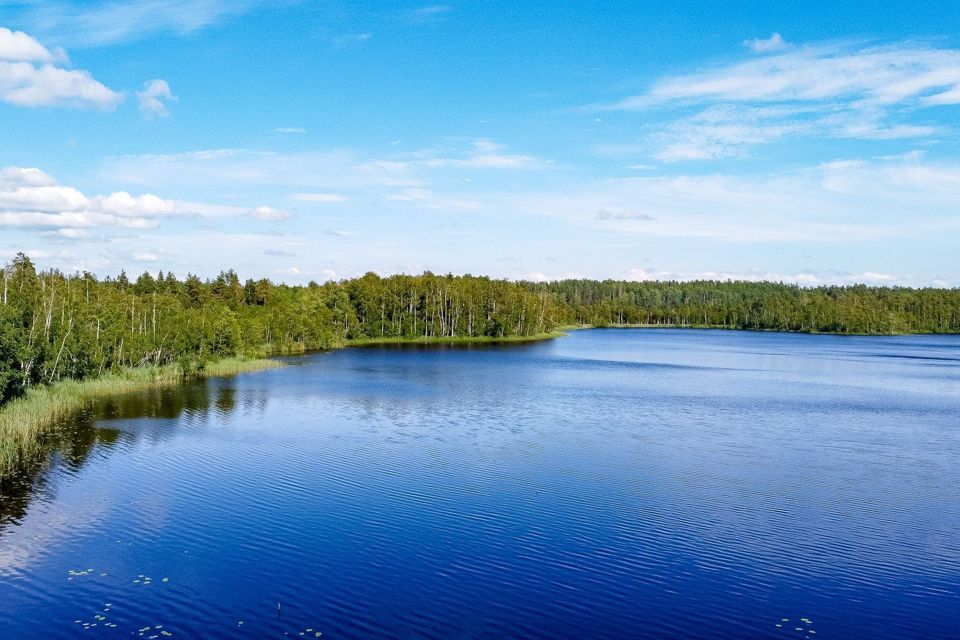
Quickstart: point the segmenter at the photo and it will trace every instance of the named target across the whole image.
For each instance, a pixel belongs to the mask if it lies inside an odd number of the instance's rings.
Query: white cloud
[[[420,161],[424,166],[438,168],[477,169],[510,170],[539,169],[545,168],[549,164],[542,160],[529,155],[501,153],[502,146],[486,139],[480,139],[472,142],[470,149],[463,153],[448,157],[439,157],[427,158]]]
[[[644,94],[628,97],[602,109],[632,111],[645,111],[700,106],[700,113],[675,119],[651,139],[661,147],[656,156],[665,161],[712,159],[744,155],[750,146],[793,137],[874,139],[879,140],[930,137],[944,129],[935,123],[908,121],[916,112],[932,106],[960,104],[960,49],[926,47],[910,43],[883,46],[829,45],[790,48],[779,37],[745,43],[770,55],[691,74],[665,77]]]
[[[260,206],[250,211],[249,216],[255,219],[267,221],[280,221],[290,218],[290,214],[286,211],[266,206]]]
[[[5,167],[0,170],[0,188],[19,187],[24,187],[55,186],[56,182],[52,177],[39,169],[35,168]]]
[[[300,268],[296,266],[274,270],[274,273],[280,275],[288,275],[297,276],[303,274],[303,272]]]
[[[145,229],[159,226],[158,218],[179,213],[176,203],[150,194],[134,196],[122,191],[103,196],[88,196],[75,188],[58,184],[51,176],[36,168],[8,167],[0,170],[0,227],[19,227],[31,229],[54,229],[61,238],[74,239],[86,237],[79,229],[97,227]]]
[[[656,217],[644,212],[631,209],[627,209],[612,211],[605,209],[599,209],[594,216],[596,220],[628,220],[651,221],[656,220]]]
[[[110,110],[123,100],[123,95],[115,92],[93,78],[88,71],[63,68],[60,64],[66,59],[62,52],[52,53],[37,40],[30,35],[0,27],[0,101],[24,107],[52,106],[91,107]]]
[[[852,99],[878,104],[896,104],[956,88],[960,83],[960,51],[953,49],[937,49],[903,45],[869,47],[854,49],[833,46],[811,47],[740,63],[710,71],[663,79],[647,94],[623,100],[616,106],[621,109],[644,108],[652,104],[676,100],[743,102],[814,102],[832,99]]]
[[[775,32],[769,38],[763,39],[753,39],[744,41],[743,45],[757,53],[766,53],[778,51],[788,48],[788,43],[782,38],[781,34]]]
[[[87,230],[76,228],[62,228],[55,231],[43,234],[53,237],[57,237],[72,240],[82,240],[92,238],[91,234]]]
[[[272,133],[285,134],[303,134],[307,133],[307,129],[300,127],[279,127],[272,129]]]
[[[126,192],[117,192],[105,197],[99,196],[93,199],[98,209],[104,212],[123,217],[144,217],[170,215],[177,211],[174,201],[163,199],[151,194],[147,194],[137,197],[132,196]]]
[[[214,183],[235,190],[238,186],[267,185],[291,187],[295,189],[324,189],[421,188],[441,172],[496,171],[525,171],[551,168],[550,162],[526,155],[500,153],[492,150],[489,141],[478,141],[463,149],[430,149],[378,158],[343,150],[285,153],[244,149],[214,149],[171,154],[153,154],[112,158],[106,161],[105,173],[110,179],[155,187],[166,186],[182,188],[188,186],[208,188]]]
[[[332,39],[334,44],[341,46],[343,46],[355,43],[364,42],[372,38],[372,34],[367,32],[362,33],[344,34],[336,36]]]
[[[600,180],[548,191],[487,196],[482,204],[483,210],[493,210],[515,215],[538,215],[559,218],[585,227],[652,238],[699,238],[730,243],[863,243],[881,240],[893,242],[909,238],[937,238],[960,232],[960,219],[956,214],[956,202],[960,201],[960,163],[926,163],[911,156],[879,160],[834,162],[781,175],[770,173],[746,175],[709,174],[637,177]]]
[[[30,62],[16,62],[0,61],[0,100],[19,106],[28,107],[48,106],[91,107],[107,110],[113,108],[123,100],[123,95],[112,90],[94,79],[87,71],[64,69],[46,63],[38,65]]]
[[[176,100],[167,82],[161,79],[155,79],[145,83],[143,90],[136,93],[140,110],[146,117],[164,117],[169,116],[169,111],[167,107],[167,103]]]
[[[430,5],[417,8],[406,12],[403,17],[409,22],[429,24],[437,22],[441,20],[453,10],[449,5]]]
[[[19,62],[52,62],[55,56],[37,40],[33,37],[25,33],[0,27],[0,60]]]
[[[68,42],[80,46],[91,46],[122,42],[160,33],[190,34],[216,24],[224,19],[246,13],[260,5],[271,5],[265,0],[140,0],[120,2],[93,2],[60,0],[58,1],[27,3],[29,8],[23,16],[26,21],[62,42]]]

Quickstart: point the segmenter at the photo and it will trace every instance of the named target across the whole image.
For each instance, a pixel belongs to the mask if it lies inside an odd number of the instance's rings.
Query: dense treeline
[[[565,309],[567,323],[602,326],[632,324],[639,325],[699,326],[788,331],[872,334],[908,333],[960,333],[960,289],[921,289],[856,286],[832,286],[809,288],[773,283],[699,281],[695,282],[639,282],[566,280],[542,285],[531,285],[532,290],[552,294]]]
[[[358,279],[297,287],[277,285],[265,280],[242,282],[233,270],[206,282],[193,275],[179,281],[172,273],[143,274],[132,282],[126,275],[100,280],[88,273],[68,275],[55,270],[39,272],[28,257],[20,253],[0,274],[0,403],[21,394],[28,386],[67,378],[80,379],[127,367],[177,363],[187,372],[202,366],[204,362],[230,356],[330,348],[347,342],[391,338],[501,338],[538,335],[553,328],[562,314],[548,294],[532,292],[523,285],[480,277],[423,275],[383,278],[371,273]]]
[[[181,281],[171,273],[143,274],[132,281],[125,275],[100,280],[90,273],[66,274],[55,270],[39,271],[27,256],[20,254],[0,271],[0,404],[23,393],[28,386],[65,379],[85,379],[123,368],[177,363],[184,372],[196,371],[207,362],[231,356],[332,348],[352,341],[508,338],[538,336],[565,324],[703,326],[792,331],[853,333],[960,332],[960,290],[851,287],[804,288],[774,283],[722,282],[634,282],[571,280],[543,284],[517,283],[474,276],[402,275],[383,278],[371,273],[355,279],[296,287],[275,284],[265,279],[242,281],[232,269],[206,282],[191,274]]]

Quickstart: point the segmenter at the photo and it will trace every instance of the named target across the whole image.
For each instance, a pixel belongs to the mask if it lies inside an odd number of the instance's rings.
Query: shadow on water
[[[95,457],[108,455],[122,446],[135,444],[145,440],[154,442],[175,437],[180,429],[204,422],[203,418],[214,412],[223,415],[232,413],[237,407],[236,389],[227,378],[214,381],[200,380],[172,387],[149,389],[95,401],[87,408],[60,422],[44,440],[40,453],[20,469],[0,482],[0,536],[6,528],[19,522],[26,514],[30,504],[36,497],[49,493],[55,472],[78,473]],[[155,418],[149,429],[142,428],[144,423],[130,422],[142,418]],[[182,422],[175,419],[193,413],[198,420]]]

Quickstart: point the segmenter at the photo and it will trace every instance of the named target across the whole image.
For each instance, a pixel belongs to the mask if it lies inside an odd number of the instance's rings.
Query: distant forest
[[[382,340],[457,340],[538,337],[567,325],[649,325],[873,334],[960,332],[960,290],[852,287],[805,288],[775,283],[721,282],[632,282],[571,280],[549,283],[513,282],[482,277],[425,274],[381,277],[371,273],[355,279],[298,286],[275,284],[266,279],[242,281],[232,269],[206,281],[192,274],[181,280],[169,272],[99,279],[90,273],[66,274],[55,270],[39,271],[28,257],[19,253],[0,274],[0,403],[20,395],[29,386],[68,378],[82,379],[123,368],[177,363],[186,371],[197,370],[206,362],[230,356],[297,352]]]
[[[811,288],[767,282],[642,282],[567,280],[541,285],[528,285],[533,291],[547,291],[562,308],[565,323],[601,326],[620,325],[658,325],[851,334],[960,333],[960,289],[916,289],[899,287],[829,286]]]

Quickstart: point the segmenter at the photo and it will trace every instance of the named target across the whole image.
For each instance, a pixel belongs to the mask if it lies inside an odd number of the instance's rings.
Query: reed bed
[[[144,389],[181,384],[187,377],[179,365],[128,369],[87,380],[63,380],[52,385],[29,388],[25,395],[8,403],[0,409],[0,479],[15,471],[21,463],[42,452],[45,439],[59,422],[84,409],[97,399],[120,395]],[[203,377],[218,377],[283,366],[282,362],[270,359],[229,358],[207,364],[196,376]]]

